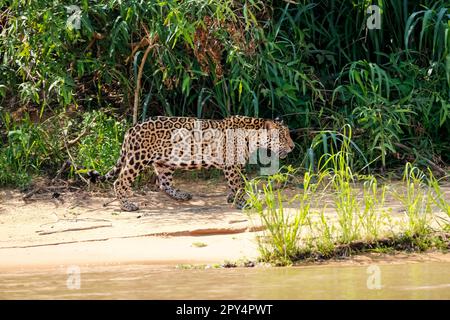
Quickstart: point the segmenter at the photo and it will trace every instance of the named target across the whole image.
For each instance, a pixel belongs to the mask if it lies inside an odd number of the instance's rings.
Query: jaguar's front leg
[[[177,200],[188,200],[192,199],[192,195],[189,193],[181,191],[173,187],[172,182],[172,176],[175,169],[168,167],[162,165],[154,164],[154,169],[158,176],[159,184],[159,188],[171,197]]]
[[[230,190],[231,190],[227,197],[227,202],[235,204],[236,208],[241,209],[245,207],[247,202],[245,196],[245,189],[244,191],[245,184],[243,179],[241,175],[241,166],[225,166],[223,169],[224,174],[229,186]]]
[[[142,165],[140,163],[136,163],[133,157],[126,159],[124,166],[122,168],[118,178],[115,182],[114,185],[115,192],[118,199],[121,203],[121,208],[126,211],[135,211],[139,209],[138,205],[128,200],[128,197],[132,194],[131,190],[131,186],[134,181],[142,169]]]

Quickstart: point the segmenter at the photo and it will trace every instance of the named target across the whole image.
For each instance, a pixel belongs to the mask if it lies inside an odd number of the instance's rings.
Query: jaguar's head
[[[271,151],[278,153],[279,158],[283,159],[286,158],[287,154],[293,150],[295,145],[290,135],[289,129],[282,121],[278,119],[272,120],[266,120],[264,126],[265,129],[268,130],[269,134],[270,143],[269,143]],[[271,130],[276,130],[278,137],[271,135],[270,132],[275,132]]]

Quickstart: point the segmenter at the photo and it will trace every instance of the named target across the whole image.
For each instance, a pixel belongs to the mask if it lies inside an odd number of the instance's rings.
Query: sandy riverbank
[[[103,204],[113,199],[110,193],[98,193],[82,191],[61,193],[55,200],[50,192],[37,193],[27,200],[23,200],[23,194],[14,190],[0,190],[0,269],[20,268],[67,264],[129,263],[131,262],[175,264],[182,263],[220,263],[226,260],[254,259],[258,256],[254,233],[259,228],[243,213],[226,204],[226,186],[205,183],[194,188],[184,187],[194,193],[194,199],[188,202],[177,202],[158,192],[147,191],[136,195],[135,200],[141,205],[141,210],[132,213],[120,211],[118,202],[113,202],[104,208]]]
[[[158,192],[148,191],[137,193],[134,200],[140,204],[141,210],[134,212],[122,212],[117,201],[105,206],[103,204],[112,200],[112,193],[79,191],[59,193],[56,199],[51,191],[37,193],[28,199],[23,200],[23,194],[14,190],[0,190],[0,270],[11,270],[70,265],[130,264],[136,263],[162,265],[193,264],[215,264],[242,259],[255,260],[258,256],[256,238],[260,225],[244,213],[225,203],[227,188],[224,183],[213,181],[190,185],[185,184],[182,188],[193,193],[194,198],[187,202],[177,202]],[[330,261],[325,263],[347,264],[407,262],[427,261],[431,260],[450,262],[450,254],[436,253],[427,253],[418,255],[398,254],[394,256],[374,254],[358,256],[344,261]]]

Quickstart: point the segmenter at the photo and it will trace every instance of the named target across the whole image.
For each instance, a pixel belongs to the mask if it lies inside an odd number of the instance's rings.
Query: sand
[[[22,193],[16,190],[0,190],[0,269],[22,268],[57,265],[76,264],[127,263],[135,262],[156,264],[207,263],[219,263],[241,259],[256,259],[258,255],[255,234],[259,227],[243,212],[226,203],[226,184],[213,182],[199,185],[185,185],[184,189],[193,193],[194,198],[187,202],[177,202],[160,192],[148,191],[137,191],[133,198],[142,208],[135,212],[127,212],[120,210],[118,200],[106,206],[102,205],[115,199],[112,192],[77,191],[73,192],[60,192],[58,197],[54,198],[53,192],[38,193],[25,200]]]
[[[23,198],[24,194],[16,190],[6,189],[0,190],[0,270],[32,269],[65,265],[140,264],[170,265],[187,264],[220,264],[226,261],[247,260],[256,260],[258,256],[256,237],[262,228],[258,220],[226,203],[227,186],[222,179],[189,183],[184,182],[181,187],[194,195],[193,199],[186,202],[178,202],[159,192],[152,191],[147,188],[136,190],[133,200],[139,204],[141,209],[135,212],[126,212],[121,210],[117,201],[111,202],[115,198],[111,190],[95,190],[58,191],[57,198],[52,190],[34,194],[28,199]],[[343,262],[334,260],[325,263],[349,264],[378,262],[393,263],[397,261],[409,261],[414,262],[428,260],[450,262],[449,254],[435,252],[426,254],[414,255],[402,254],[393,256],[389,255],[371,254],[354,257]],[[110,202],[106,207],[102,204]]]

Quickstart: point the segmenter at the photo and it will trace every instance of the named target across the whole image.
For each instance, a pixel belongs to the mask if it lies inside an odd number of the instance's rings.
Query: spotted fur
[[[234,116],[221,120],[200,120],[195,118],[181,117],[153,117],[147,121],[136,125],[129,129],[125,135],[120,156],[115,166],[104,176],[97,176],[92,171],[89,175],[102,181],[118,177],[114,184],[115,193],[121,204],[122,209],[128,211],[138,210],[138,206],[127,199],[131,194],[132,184],[141,171],[152,165],[159,180],[159,188],[171,197],[178,200],[188,200],[192,198],[191,194],[178,190],[173,186],[172,177],[175,169],[184,169],[188,170],[214,167],[222,169],[229,186],[230,192],[227,198],[228,203],[235,203],[236,208],[242,208],[246,203],[243,192],[244,182],[241,175],[242,161],[232,158],[228,161],[217,161],[219,157],[206,159],[194,157],[196,149],[201,148],[201,153],[208,149],[211,154],[224,156],[228,151],[224,144],[227,129],[237,129],[254,130],[267,129],[278,130],[279,144],[274,148],[270,146],[264,146],[270,149],[276,149],[281,158],[285,157],[294,147],[294,143],[290,137],[288,128],[278,121],[239,116]],[[189,158],[177,153],[177,147],[182,143],[183,135],[175,136],[180,132],[193,137],[190,143],[193,151]],[[253,149],[249,148],[248,152],[244,152],[237,155],[247,160]],[[195,143],[199,141],[197,135],[202,135],[201,145]],[[245,138],[243,143],[249,143],[249,139]],[[255,148],[264,147],[256,144]]]

